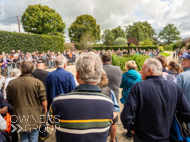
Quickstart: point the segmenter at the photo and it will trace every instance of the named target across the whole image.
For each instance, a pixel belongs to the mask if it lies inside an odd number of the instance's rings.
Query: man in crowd
[[[44,124],[44,120],[42,123],[41,119],[42,114],[47,112],[47,103],[45,87],[41,81],[32,77],[31,75],[34,69],[34,64],[30,61],[23,61],[20,63],[21,75],[21,76],[16,79],[10,81],[8,85],[6,90],[7,94],[7,99],[9,103],[13,106],[13,114],[11,119],[12,121],[12,125],[13,125],[18,129],[16,130],[20,130],[20,138],[21,142],[29,142],[27,141],[33,142],[37,142],[38,140],[39,129],[41,125],[42,124]]]
[[[1,72],[2,76],[4,73],[4,68],[2,67],[4,64],[3,56],[1,54],[0,56],[0,64]]]
[[[33,75],[35,79],[36,78],[43,82],[44,86],[46,85],[46,80],[47,74],[50,72],[46,71],[45,70],[46,61],[43,59],[38,59],[37,62],[36,67],[37,67],[32,74],[32,77]],[[45,129],[45,124],[41,126],[39,133],[39,138],[42,140],[46,140],[44,139],[48,138],[49,134],[48,133]]]
[[[66,67],[66,58],[64,56],[60,55],[61,56],[56,57],[55,61],[55,65],[57,68],[58,69],[48,74],[46,80],[46,88],[48,104],[48,109],[49,107],[49,106],[52,102],[54,98],[55,97],[61,94],[65,94],[71,92],[76,86],[74,79],[74,76],[69,72],[65,71]]]
[[[46,86],[46,78],[49,72],[47,71],[45,71],[46,65],[46,60],[42,59],[38,59],[37,62],[36,67],[38,68],[36,69],[35,69],[33,73],[32,74],[34,77],[38,79],[44,83],[44,86]]]
[[[18,78],[21,74],[21,73],[20,69],[15,68],[11,71],[10,75],[11,73],[11,77],[5,79],[4,87],[3,91],[4,99],[7,100],[7,96],[6,91],[7,86],[11,80]]]
[[[108,85],[111,89],[112,90],[113,90],[117,100],[118,102],[119,93],[119,89],[122,79],[122,74],[121,70],[119,66],[115,66],[111,65],[112,59],[112,58],[111,54],[105,53],[102,56],[103,68],[105,71],[109,80],[109,84]],[[118,117],[117,116],[114,120],[114,122],[112,126],[110,131],[111,141],[114,142],[116,141],[116,122],[118,121]]]
[[[188,55],[182,55],[181,58],[182,60],[181,65],[184,71],[185,72],[183,72],[179,74],[178,73],[177,80],[177,84],[180,86],[184,93],[189,103],[190,103],[190,88],[189,90],[190,84],[190,54],[186,54]],[[188,125],[190,129],[190,122]]]
[[[100,88],[96,85],[100,80],[101,75],[102,71],[102,64],[100,58],[96,54],[92,53],[84,53],[79,56],[76,60],[76,78],[80,85],[77,87],[70,93],[63,95],[57,96],[52,103],[49,113],[50,124],[56,124],[56,136],[57,142],[63,142],[61,141],[70,142],[88,142],[86,141],[93,142],[106,142],[113,117],[113,104],[112,100],[108,97],[102,94]]]
[[[148,58],[144,63],[142,67],[141,75],[143,82],[138,82],[132,86],[123,110],[121,114],[121,120],[125,129],[131,130],[135,135],[134,141],[137,142],[145,141],[146,142],[168,142],[169,140],[171,127],[176,109],[180,117],[184,122],[190,122],[190,106],[187,101],[180,87],[175,83],[170,81],[164,80],[162,76],[161,77],[162,71],[162,66],[159,60],[152,58]],[[132,123],[132,119],[134,119],[134,123]]]

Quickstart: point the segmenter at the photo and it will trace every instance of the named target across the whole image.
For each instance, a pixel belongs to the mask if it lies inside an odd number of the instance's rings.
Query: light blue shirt
[[[177,84],[180,86],[184,93],[190,105],[190,67],[187,68],[185,68],[183,73],[178,74],[177,79]]]
[[[120,112],[120,108],[116,99],[114,92],[111,90],[111,100],[113,101],[114,107],[114,112]]]

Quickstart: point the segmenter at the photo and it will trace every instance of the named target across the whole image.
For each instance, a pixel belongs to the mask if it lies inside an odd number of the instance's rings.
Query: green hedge
[[[126,56],[120,57],[114,54],[112,54],[112,64],[118,66],[120,66],[121,70],[124,71],[125,71],[125,63],[130,60],[134,60],[136,62],[137,66],[137,71],[141,71],[142,70],[142,66],[145,60],[149,58],[150,58],[150,56],[140,55],[132,55],[128,57]]]
[[[98,50],[104,50],[102,49],[106,50],[110,50],[114,49],[115,51],[118,50],[119,47],[121,51],[123,49],[128,49],[128,48],[127,44],[126,46],[105,46],[93,47],[93,49]],[[157,45],[145,45],[143,46],[137,46],[138,49],[144,50],[145,48],[145,50],[152,49],[156,49],[157,51],[158,47]],[[130,46],[130,49],[133,49],[131,48],[136,49],[136,47],[134,46]]]
[[[42,52],[42,51],[47,52],[47,50],[50,50],[56,52],[58,51],[63,52],[64,48],[63,49],[64,44],[64,40],[62,37],[52,36],[41,35],[24,33],[8,32],[4,31],[0,31],[0,52],[5,51],[3,52],[10,53],[12,49],[13,50],[20,50],[24,52],[24,53],[29,52],[37,51]]]

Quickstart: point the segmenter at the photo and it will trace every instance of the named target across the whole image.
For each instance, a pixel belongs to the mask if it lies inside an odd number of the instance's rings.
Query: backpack
[[[175,114],[172,124],[171,132],[170,137],[170,142],[190,142],[190,130],[187,124],[179,119],[178,118],[176,114]]]
[[[11,130],[11,116],[8,112],[4,118],[6,121],[7,125],[7,129],[3,131],[6,132],[9,136],[9,134]]]

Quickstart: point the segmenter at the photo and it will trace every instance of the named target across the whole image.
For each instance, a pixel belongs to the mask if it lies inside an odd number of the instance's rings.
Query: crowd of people
[[[17,68],[19,69],[20,65],[20,62],[24,60],[32,61],[35,65],[38,59],[45,59],[47,63],[46,66],[48,68],[54,68],[55,66],[55,58],[60,55],[63,55],[67,60],[67,64],[74,64],[75,61],[78,56],[83,53],[88,53],[88,51],[87,50],[81,51],[80,52],[76,50],[74,51],[65,51],[62,53],[61,53],[58,51],[57,53],[53,52],[50,52],[48,49],[47,53],[43,52],[39,53],[38,51],[35,51],[31,53],[27,52],[24,55],[23,51],[17,50],[17,52],[14,51],[16,50],[12,50],[10,54],[3,52],[0,56],[0,61],[1,73],[5,78],[6,76],[9,77],[10,75],[10,70]],[[137,49],[139,48],[133,49],[133,47],[130,51],[130,54],[140,54],[152,57],[157,57],[155,56],[159,55],[159,50],[154,50],[148,49],[147,51],[145,50]],[[123,50],[125,49],[120,50],[120,47],[117,51],[111,50],[106,51],[104,50],[97,50],[99,51],[94,50],[94,53],[100,56],[104,53],[107,52],[113,54],[117,54],[115,55],[121,56],[128,53],[128,50]]]
[[[187,123],[190,129],[190,92],[189,88],[190,84],[190,53],[185,52],[180,56],[181,60],[181,65],[173,61],[168,62],[164,56],[159,56],[155,50],[155,58],[149,58],[144,62],[141,72],[136,71],[137,65],[135,61],[128,61],[125,65],[126,72],[122,74],[122,72],[119,66],[113,66],[111,53],[120,55],[120,53],[125,54],[126,50],[110,51],[102,51],[89,52],[85,51],[80,53],[77,51],[69,53],[77,55],[71,59],[65,55],[58,52],[54,58],[43,58],[44,53],[40,54],[33,52],[34,58],[30,60],[22,60],[30,53],[23,55],[22,51],[18,56],[13,50],[9,56],[13,56],[16,59],[20,60],[19,66],[12,69],[8,78],[0,77],[0,141],[7,142],[11,136],[12,142],[17,142],[19,132],[21,142],[32,142],[43,141],[48,138],[49,132],[47,128],[47,124],[55,128],[56,138],[56,142],[106,142],[109,134],[111,142],[117,142],[116,132],[119,112],[122,112],[120,118],[124,128],[128,130],[125,134],[127,139],[134,139],[135,142],[165,142],[172,141],[176,138],[170,136],[173,120],[176,113],[183,122]],[[66,70],[69,59],[71,63],[75,59],[76,76]],[[49,60],[57,69],[51,72],[45,70]],[[8,124],[3,117],[11,117],[11,129],[4,131],[3,130],[8,129]],[[1,55],[2,65],[5,65],[4,54]],[[125,107],[120,111],[119,100]],[[123,88],[122,96],[120,99],[119,88]],[[145,52],[137,50],[140,55]],[[50,50],[46,55],[50,55]]]

